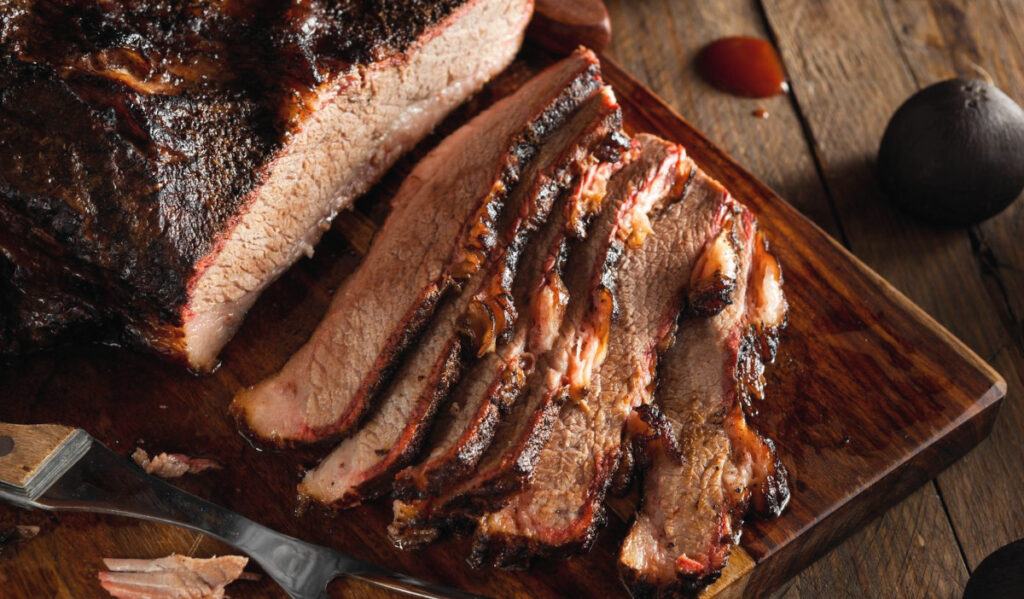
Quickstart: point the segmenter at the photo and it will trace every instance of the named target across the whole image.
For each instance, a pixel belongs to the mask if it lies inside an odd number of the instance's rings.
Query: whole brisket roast
[[[261,291],[299,257],[310,252],[334,215],[364,191],[402,154],[515,56],[532,9],[532,0],[297,0],[61,2],[49,0],[11,0],[0,4],[0,353],[16,353],[70,339],[98,339],[143,345],[202,370],[209,369]]]

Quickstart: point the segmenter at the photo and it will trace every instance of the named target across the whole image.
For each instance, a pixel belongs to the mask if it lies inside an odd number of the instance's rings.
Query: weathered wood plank
[[[966,582],[967,572],[958,553],[954,551],[935,551],[934,543],[949,543],[949,539],[935,537],[934,531],[949,528],[940,499],[930,484],[913,495],[804,571],[775,595],[776,599],[794,599],[888,597],[907,599],[953,598],[959,597]],[[879,548],[898,547],[903,554],[897,555]]]
[[[988,306],[979,304],[975,312],[989,312],[998,319],[1006,333],[968,341],[991,359],[1009,381],[1009,395],[991,439],[939,477],[938,482],[971,570],[991,551],[1024,535],[1024,499],[1015,480],[1024,461],[1024,403],[1021,396],[1024,365],[1024,331],[1020,320],[1024,310],[1024,245],[1020,241],[1024,232],[1024,203],[1019,201],[1006,212],[970,230],[978,270],[984,275],[985,288],[990,300]],[[919,87],[953,76],[992,78],[994,84],[1019,101],[1024,101],[1024,50],[1019,33],[1024,29],[1024,7],[1020,2],[932,0],[903,0],[885,5],[897,40]],[[971,320],[983,315],[971,313]]]
[[[735,98],[712,89],[697,76],[692,59],[703,45],[724,35],[746,34],[766,37],[765,25],[756,2],[739,0],[724,2],[687,2],[681,7],[678,2],[608,2],[616,33],[608,52],[649,85],[707,135],[834,236],[840,233],[795,111],[788,97],[754,100]],[[853,540],[840,546],[825,560],[797,578],[799,588],[841,588],[850,596],[869,596],[878,592],[878,581],[857,576],[857,567],[867,546],[860,539],[875,539],[887,524],[892,529],[914,527],[927,543],[923,550],[916,546],[914,539],[893,537],[894,542],[869,549],[878,563],[902,563],[904,555],[913,556],[912,567],[920,571],[950,567],[955,583],[962,586],[964,569],[940,503],[922,499],[927,492],[934,496],[934,489],[924,489],[905,501]],[[892,588],[912,594],[914,581],[895,573],[905,583]],[[752,110],[764,106],[771,114],[766,122],[752,117]],[[923,509],[929,516],[917,518]]]
[[[613,521],[591,554],[570,561],[546,560],[527,572],[470,571],[462,561],[466,547],[453,540],[416,554],[394,552],[380,534],[390,515],[387,504],[373,504],[328,518],[312,509],[296,516],[292,499],[299,466],[296,454],[256,453],[238,435],[223,409],[234,390],[273,369],[299,344],[322,313],[332,286],[353,266],[345,244],[331,235],[312,261],[303,261],[263,297],[225,356],[225,365],[217,374],[199,379],[150,358],[104,348],[82,348],[26,358],[21,364],[0,369],[0,390],[6,392],[2,417],[14,421],[59,420],[83,424],[122,453],[141,441],[149,448],[206,453],[232,466],[215,476],[203,475],[182,480],[181,485],[284,530],[390,567],[495,596],[612,596],[623,592],[614,575],[614,556],[623,527]],[[837,412],[816,402],[837,379],[820,377],[807,356],[836,352],[850,357],[848,344],[865,349],[870,368],[897,382],[886,389],[907,388],[920,400],[929,380],[949,378],[934,357],[970,371],[971,361],[924,326],[908,327],[904,321],[915,318],[912,308],[864,281],[865,273],[845,258],[820,265],[821,256],[835,256],[833,246],[752,180],[737,175],[736,168],[685,126],[676,123],[680,138],[699,150],[708,167],[747,192],[742,197],[765,214],[765,227],[779,232],[776,246],[788,256],[793,279],[832,279],[855,283],[859,293],[842,293],[833,287],[794,286],[793,295],[804,308],[794,318],[785,350],[800,358],[786,361],[789,377],[783,402],[790,408],[762,415],[790,428],[778,435],[792,451],[801,450],[796,440],[809,436],[828,443],[789,463],[815,463],[815,454],[830,455],[846,444],[829,426],[809,426],[813,414],[797,414],[796,406],[817,406],[817,417]],[[0,577],[14,583],[15,595],[30,596],[40,587],[44,596],[95,596],[97,559],[114,550],[136,555],[192,550],[201,555],[219,551],[216,545],[195,546],[194,534],[117,519],[74,515],[48,520],[46,515],[15,513],[14,517],[48,521],[47,543],[28,543],[15,561],[0,562]],[[867,356],[880,346],[866,341],[905,330],[908,338],[930,341],[906,344],[910,353],[930,355],[925,371],[893,367],[907,356],[899,351]],[[931,526],[938,513],[925,498],[922,518],[929,576],[947,563],[933,558],[932,546],[950,546],[947,528]],[[885,517],[894,519],[894,537],[876,534],[872,540],[898,545],[917,513],[913,497]],[[842,361],[833,370],[857,392],[837,410],[856,411],[861,397],[871,397],[868,377],[855,377]],[[795,468],[794,482],[806,485],[804,497],[827,494],[834,486],[812,483]],[[267,580],[238,591],[250,597],[277,597],[281,595]],[[877,455],[865,435],[850,442],[865,461]],[[756,542],[771,535],[770,526],[753,524],[746,540]],[[877,595],[877,578],[847,589],[860,595]],[[842,475],[870,482],[874,473],[853,469]],[[866,563],[865,572],[894,555],[882,552]],[[946,578],[957,589],[964,574],[962,565]],[[801,251],[799,242],[812,237],[819,245],[812,251]],[[926,469],[928,458],[943,458],[926,452],[915,468]],[[889,430],[876,445],[884,448],[896,434]],[[905,584],[907,589],[922,588],[923,576]],[[908,433],[933,433],[925,422]],[[858,424],[884,425],[886,420],[860,419]],[[859,522],[863,512],[847,514],[847,522]],[[33,564],[60,561],[43,572]],[[842,547],[833,557],[844,562],[849,555]],[[828,585],[853,578],[820,578]],[[887,401],[879,410],[892,410],[897,402]],[[916,555],[906,568],[921,567]],[[820,334],[823,323],[830,326],[827,338]],[[352,585],[338,591],[360,594]],[[2,508],[0,518],[12,516],[12,511]],[[783,390],[782,381],[773,381],[773,389]]]
[[[640,2],[629,0],[606,1],[613,21],[613,41],[607,53],[654,91],[735,159],[837,239],[840,234],[820,180],[798,117],[789,98],[784,96],[762,99],[739,98],[722,93],[704,82],[697,74],[693,59],[704,45],[726,35],[767,35],[756,0],[725,0],[712,2],[667,0]],[[760,107],[768,110],[769,119],[756,118],[752,112]]]

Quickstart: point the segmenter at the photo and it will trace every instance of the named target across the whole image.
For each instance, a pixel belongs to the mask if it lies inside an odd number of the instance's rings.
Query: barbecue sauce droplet
[[[736,95],[755,98],[764,98],[788,92],[788,86],[780,58],[774,48],[768,41],[754,37],[737,36],[723,38],[711,43],[700,52],[697,59],[697,69],[708,82],[722,90]]]

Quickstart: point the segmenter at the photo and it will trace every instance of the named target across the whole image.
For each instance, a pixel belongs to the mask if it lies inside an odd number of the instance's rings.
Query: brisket
[[[424,337],[398,373],[387,393],[377,403],[375,415],[325,459],[319,467],[307,474],[299,489],[303,494],[338,507],[349,507],[386,490],[394,473],[416,456],[437,410],[461,372],[460,354],[464,348],[459,329],[470,329],[467,353],[493,353],[497,339],[504,337],[509,323],[516,319],[516,303],[524,304],[543,281],[549,248],[559,248],[567,233],[559,218],[547,220],[556,199],[568,190],[589,162],[601,163],[594,155],[616,155],[615,146],[621,124],[621,114],[609,88],[590,99],[566,125],[547,142],[524,176],[524,183],[516,186],[503,218],[521,219],[524,225],[502,227],[514,233],[514,239],[499,241],[498,256],[482,276],[473,278],[465,291],[439,311]],[[544,222],[544,234],[535,240],[530,234]],[[526,255],[520,276],[516,275],[522,255]],[[475,324],[458,326],[467,319]],[[519,290],[511,289],[513,279]]]
[[[0,7],[0,275],[0,353],[18,353],[68,340],[96,339],[145,346],[199,370],[208,370],[261,291],[316,243],[334,215],[362,193],[403,153],[433,129],[440,120],[513,59],[532,10],[532,0],[365,1],[295,0],[68,2],[13,0]]]
[[[450,417],[440,420],[428,444],[430,452],[423,461],[400,472],[395,479],[395,494],[402,499],[421,499],[428,494],[439,494],[443,486],[468,474],[475,466],[490,443],[498,421],[505,416],[522,392],[527,374],[533,370],[536,356],[550,348],[558,334],[568,298],[562,278],[568,240],[561,235],[552,245],[545,259],[542,280],[532,288],[526,286],[517,294],[522,296],[516,303],[530,308],[516,319],[508,340],[476,363],[454,392],[450,408]],[[574,238],[586,235],[585,222],[592,213],[601,209],[607,179],[623,162],[597,160],[588,167],[578,181],[571,197],[553,217]]]
[[[521,227],[523,218],[502,218],[503,211],[517,215],[519,207],[504,208],[507,197],[537,155],[545,140],[560,129],[587,99],[599,93],[601,81],[596,57],[588,51],[579,51],[540,74],[453,133],[417,165],[396,194],[388,218],[378,232],[361,266],[341,284],[325,317],[306,344],[294,354],[281,371],[235,397],[232,408],[248,428],[259,437],[281,444],[320,441],[350,432],[370,409],[372,400],[397,366],[399,357],[424,328],[443,296],[461,285],[488,261],[500,236],[514,237],[515,231],[495,229],[500,224]]]
[[[711,318],[687,318],[680,325],[676,341],[661,361],[659,387],[655,404],[641,408],[639,419],[632,427],[641,432],[637,453],[644,461],[643,504],[621,549],[618,568],[634,597],[671,597],[692,594],[717,579],[741,533],[742,518],[751,502],[762,515],[778,515],[788,499],[785,470],[775,457],[773,445],[748,427],[744,415],[744,403],[763,394],[763,366],[773,359],[778,332],[785,322],[786,306],[781,287],[781,270],[755,227],[753,216],[741,208],[707,251],[723,252],[717,262],[732,265],[726,271],[734,275],[734,292],[723,312]]]
[[[566,269],[565,284],[569,297],[568,307],[556,335],[544,335],[554,346],[537,357],[538,366],[530,378],[524,395],[515,405],[508,419],[500,424],[492,444],[472,476],[444,490],[439,497],[427,499],[415,519],[411,506],[397,506],[396,513],[403,517],[392,525],[392,532],[406,528],[444,527],[448,521],[471,521],[486,511],[500,508],[510,494],[520,490],[531,475],[537,459],[549,436],[563,400],[569,396],[580,398],[586,393],[592,371],[603,360],[614,303],[613,296],[618,263],[624,247],[637,232],[633,230],[653,204],[669,193],[678,180],[677,170],[683,153],[668,145],[652,145],[653,151],[642,152],[609,180],[603,210],[582,245],[572,251]],[[418,530],[413,536],[419,540],[427,536]]]
[[[603,502],[620,460],[624,425],[633,407],[650,402],[659,353],[664,349],[682,307],[694,265],[707,240],[716,235],[728,205],[726,191],[687,160],[680,160],[676,175],[684,190],[665,195],[653,207],[646,221],[639,219],[633,230],[650,232],[639,246],[625,253],[620,269],[616,295],[618,314],[612,325],[606,358],[592,379],[590,394],[583,401],[567,403],[554,427],[550,441],[540,455],[531,484],[500,510],[486,515],[480,521],[472,559],[475,564],[491,562],[501,566],[516,566],[536,555],[572,553],[589,547],[604,519]],[[643,143],[651,150],[669,143],[646,136]]]

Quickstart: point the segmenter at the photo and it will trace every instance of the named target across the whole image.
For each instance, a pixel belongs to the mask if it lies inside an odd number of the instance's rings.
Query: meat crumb
[[[183,454],[173,454],[161,453],[151,458],[146,451],[137,447],[130,457],[148,473],[164,478],[176,478],[188,473],[195,474],[211,469],[221,469],[221,465],[213,460],[198,458],[192,458]]]
[[[14,525],[12,526],[0,526],[0,556],[7,549],[13,549],[19,542],[30,539],[38,535],[41,527],[32,525]]]
[[[205,559],[192,558],[173,554],[166,557],[155,559],[104,559],[104,564],[108,570],[99,572],[100,584],[111,596],[120,599],[224,599],[226,586],[243,576],[243,571],[249,559],[241,556],[224,556]]]

